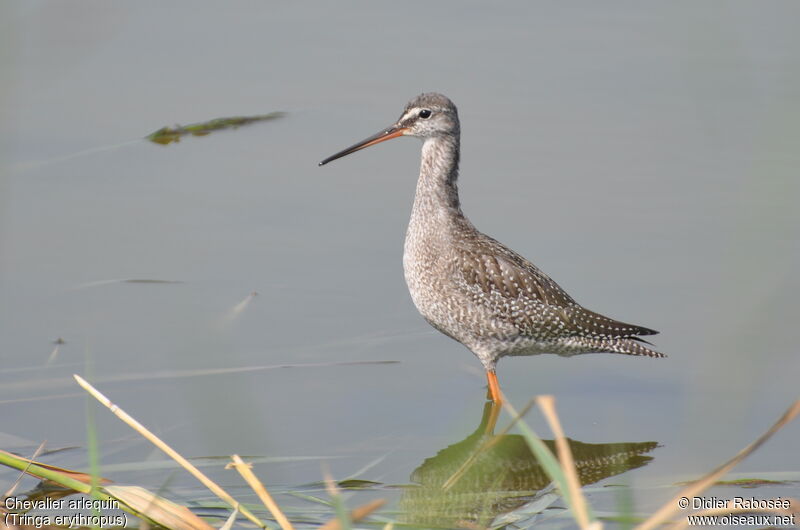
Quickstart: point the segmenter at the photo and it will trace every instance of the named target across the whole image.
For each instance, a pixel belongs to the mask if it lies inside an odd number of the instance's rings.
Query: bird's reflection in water
[[[485,528],[495,524],[500,516],[514,511],[536,500],[551,482],[521,435],[495,435],[494,431],[500,407],[492,402],[486,404],[479,428],[465,439],[442,450],[434,457],[426,459],[410,476],[414,485],[403,492],[400,504],[404,523],[442,528]],[[657,447],[658,442],[592,444],[569,440],[580,483],[585,486],[648,464],[653,458],[645,455]],[[556,450],[554,441],[545,439],[544,444],[556,455]]]

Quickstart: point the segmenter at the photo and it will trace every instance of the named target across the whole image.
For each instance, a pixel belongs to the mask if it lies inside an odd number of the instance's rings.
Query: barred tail
[[[614,339],[592,338],[584,338],[584,345],[593,351],[598,352],[615,353],[638,356],[645,356],[655,358],[664,358],[668,356],[649,348],[636,340],[642,340],[635,337],[629,338]]]

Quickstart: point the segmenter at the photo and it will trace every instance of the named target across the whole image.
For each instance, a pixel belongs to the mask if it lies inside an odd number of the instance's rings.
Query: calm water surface
[[[520,407],[535,394],[555,394],[563,427],[587,457],[626,453],[617,466],[586,477],[590,501],[600,514],[617,510],[618,495],[602,485],[630,485],[637,513],[650,513],[676,491],[669,485],[709,470],[755,439],[797,398],[800,244],[798,197],[800,56],[797,3],[681,2],[646,7],[629,3],[563,5],[514,3],[500,9],[472,1],[452,6],[415,2],[382,6],[360,2],[315,6],[251,3],[110,4],[93,0],[76,5],[38,1],[5,3],[0,9],[2,84],[0,88],[0,447],[28,454],[44,439],[50,447],[79,447],[44,459],[58,465],[86,468],[86,399],[70,374],[87,374],[103,392],[188,457],[247,455],[260,459],[255,471],[277,492],[315,487],[327,468],[338,480],[352,477],[393,485],[419,483],[423,489],[354,493],[352,506],[374,495],[391,499],[387,514],[421,525],[434,524],[402,514],[469,452],[484,415],[485,381],[478,362],[465,348],[432,330],[416,313],[402,277],[402,242],[415,188],[420,144],[414,139],[398,139],[318,169],[317,161],[393,122],[408,99],[423,91],[443,91],[459,106],[464,140],[460,186],[464,209],[478,227],[530,258],[588,308],[662,331],[655,341],[664,361],[608,355],[504,359],[498,373],[508,398]],[[183,500],[207,496],[187,475],[162,468],[164,457],[105,410],[95,411],[105,476],[166,491]],[[800,480],[799,424],[789,426],[736,470],[740,475]],[[285,118],[162,147],[139,139],[161,126],[285,110]],[[498,513],[560,506],[529,473],[524,502],[480,499]],[[800,496],[796,483],[754,490],[720,489],[714,495]],[[206,468],[217,480],[248,498],[236,474],[217,465]],[[520,459],[536,468],[514,437],[496,460]],[[315,504],[279,495],[296,513],[325,511]],[[550,430],[534,410],[529,423],[547,439]],[[258,293],[234,319],[230,312],[253,291]],[[0,490],[17,475],[0,468]],[[474,481],[493,476],[491,460]],[[166,280],[173,283],[130,283],[127,279]],[[569,524],[549,510],[551,525]]]

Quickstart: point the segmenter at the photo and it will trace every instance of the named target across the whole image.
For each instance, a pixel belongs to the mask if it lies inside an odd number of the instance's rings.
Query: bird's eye
[[[429,109],[421,109],[418,115],[422,118],[425,119],[426,119],[430,117],[432,113]]]

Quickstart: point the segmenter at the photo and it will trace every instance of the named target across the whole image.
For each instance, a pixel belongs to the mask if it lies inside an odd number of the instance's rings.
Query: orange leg
[[[503,400],[496,374],[494,370],[486,372],[488,384],[488,397],[492,399],[492,401],[498,404],[502,403]]]
[[[484,434],[489,435],[494,435],[494,430],[496,426],[502,407],[500,403],[492,401],[490,402],[487,401],[486,406],[490,407],[487,420],[484,427]]]

